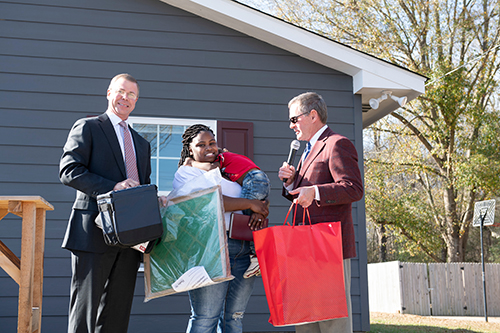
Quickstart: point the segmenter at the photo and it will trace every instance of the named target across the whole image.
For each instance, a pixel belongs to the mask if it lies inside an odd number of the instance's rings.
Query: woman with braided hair
[[[191,305],[191,315],[188,323],[187,332],[198,333],[222,332],[229,333],[243,333],[242,320],[247,304],[253,289],[255,276],[245,279],[243,275],[250,263],[250,242],[228,238],[228,245],[231,273],[235,277],[233,280],[188,291]],[[185,163],[190,160],[216,165],[219,151],[213,132],[208,126],[197,124],[186,129],[183,135],[183,145],[179,167],[174,177],[173,185],[174,189],[181,186],[188,181],[206,172],[198,167],[198,163]],[[223,197],[223,203],[225,211],[226,230],[228,226],[230,213],[249,209],[256,214],[251,215],[251,224],[256,225],[258,220],[268,216],[267,202],[254,199],[240,198],[241,186],[235,182],[223,178],[221,185]]]
[[[181,167],[183,165],[187,158],[191,156],[190,149],[190,144],[192,141],[199,133],[203,131],[211,133],[215,137],[214,133],[208,126],[201,124],[196,124],[191,126],[186,129],[182,136],[183,141],[182,142],[183,146],[182,147],[180,160],[177,167]]]

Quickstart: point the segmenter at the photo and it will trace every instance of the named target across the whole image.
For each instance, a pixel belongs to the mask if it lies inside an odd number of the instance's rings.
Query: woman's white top
[[[185,166],[179,167],[174,176],[174,179],[172,185],[174,189],[175,189],[181,186],[192,179],[205,173],[206,171],[199,169],[195,167]],[[227,180],[222,177],[221,186],[222,195],[230,197],[239,198],[241,194],[241,187],[238,183]],[[225,212],[224,215],[226,230],[230,229],[229,228],[230,216],[231,212]],[[241,214],[241,211],[235,211]]]

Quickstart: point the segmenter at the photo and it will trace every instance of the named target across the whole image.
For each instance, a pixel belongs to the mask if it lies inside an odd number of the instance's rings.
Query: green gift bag
[[[217,185],[190,194],[170,199],[166,208],[160,209],[165,232],[161,240],[153,249],[150,254],[144,256],[145,288],[145,301],[159,297],[189,290],[232,279],[230,271],[222,202],[221,186]]]

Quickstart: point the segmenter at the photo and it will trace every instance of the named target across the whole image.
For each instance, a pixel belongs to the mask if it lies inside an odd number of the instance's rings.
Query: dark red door
[[[219,147],[228,149],[229,151],[247,156],[251,159],[253,159],[253,123],[251,122],[217,121],[217,141]]]

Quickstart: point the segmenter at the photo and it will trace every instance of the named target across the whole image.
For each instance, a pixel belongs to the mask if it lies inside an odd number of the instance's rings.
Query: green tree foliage
[[[498,196],[500,188],[500,116],[497,103],[500,38],[499,2],[488,0],[338,0],[283,0],[246,1],[285,20],[336,40],[355,48],[427,76],[426,93],[370,127],[366,134],[377,139],[377,143],[365,147],[366,197],[368,221],[398,233],[392,234],[395,240],[405,240],[404,253],[418,255],[425,254],[427,260],[455,262],[471,260],[467,255],[474,202]]]

